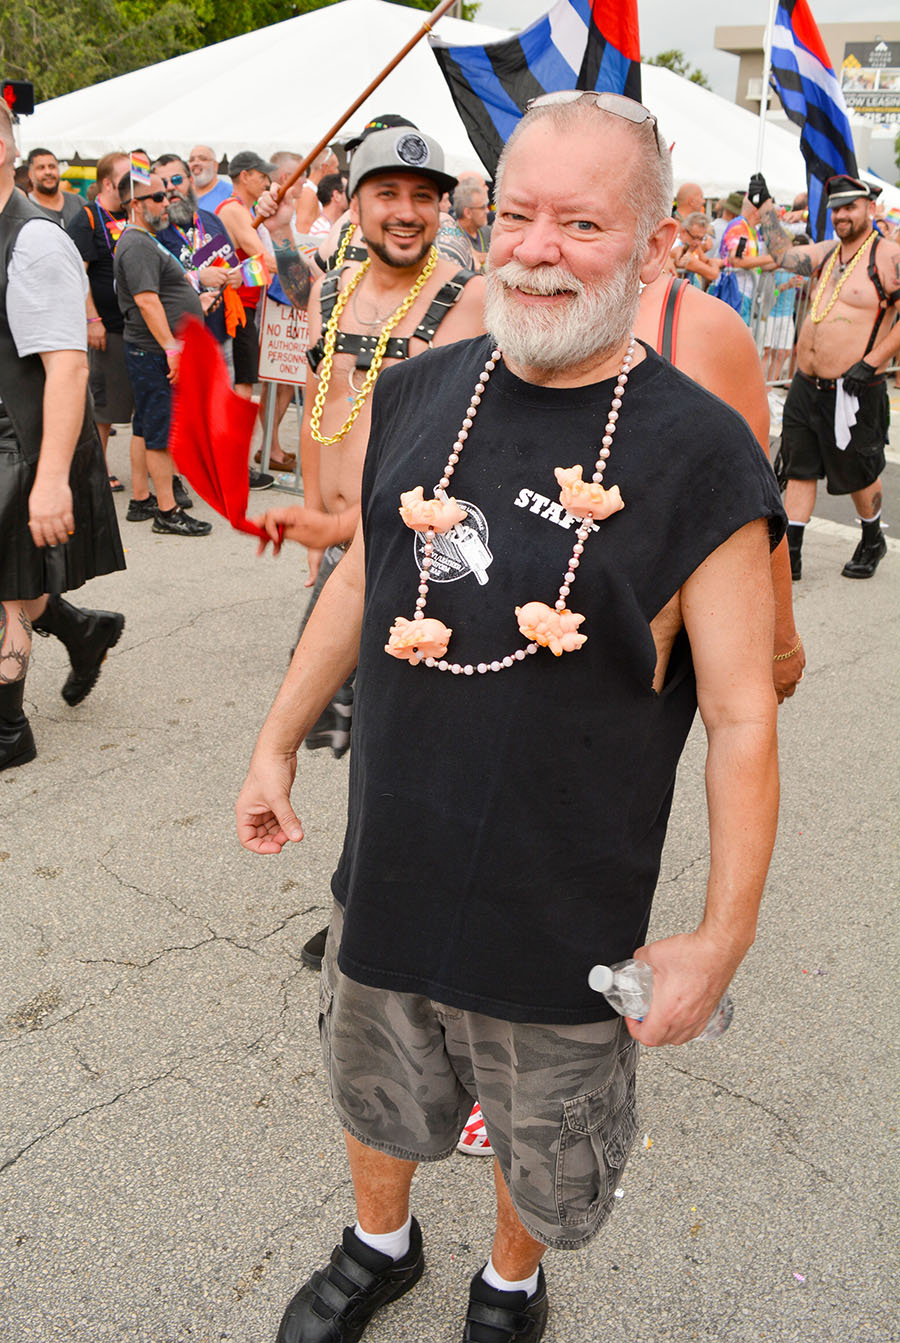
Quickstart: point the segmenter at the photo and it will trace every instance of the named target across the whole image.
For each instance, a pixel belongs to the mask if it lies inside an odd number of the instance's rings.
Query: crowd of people
[[[104,451],[114,426],[131,425],[131,496],[124,518],[170,536],[207,536],[168,451],[173,388],[182,374],[179,326],[188,315],[206,323],[240,397],[256,393],[260,302],[266,290],[309,314],[309,375],[299,438],[303,503],[269,507],[257,521],[268,543],[305,547],[311,590],[288,673],[260,734],[236,808],[239,840],[253,853],[278,854],[303,835],[291,798],[299,746],[352,752],[349,829],[333,883],[333,919],[303,947],[303,959],[323,974],[320,1028],[330,1092],[345,1135],[359,1218],[286,1308],[278,1343],[356,1341],[376,1310],[414,1287],[424,1268],[421,1230],[409,1207],[415,1165],[461,1151],[494,1157],[498,1223],[490,1257],[471,1283],[463,1336],[470,1343],[538,1343],[549,1313],[543,1251],[584,1245],[607,1219],[633,1136],[636,1044],[683,1043],[699,1034],[751,943],[776,826],[776,706],[794,694],[806,663],[790,597],[819,478],[854,501],[863,531],[844,575],[870,579],[886,551],[880,520],[886,430],[884,370],[900,349],[900,246],[873,229],[876,203],[866,184],[842,175],[827,186],[837,243],[797,237],[804,205],[779,211],[761,175],[723,201],[714,221],[696,184],[673,190],[670,156],[653,115],[629,98],[574,92],[537,99],[508,141],[493,181],[447,172],[440,143],[404,116],[375,117],[350,145],[346,171],[328,148],[292,186],[300,155],[236,152],[221,177],[213,149],[197,145],[189,155],[112,152],[98,162],[95,198],[67,213],[55,156],[37,149],[28,163],[29,197],[15,188],[13,126],[0,107],[0,769],[29,764],[37,749],[22,703],[33,631],[61,638],[73,664],[62,694],[73,705],[88,695],[125,624],[122,613],[80,610],[62,595],[125,565]],[[710,859],[706,908],[698,928],[644,945],[678,759],[698,706],[706,729]],[[785,506],[769,463],[767,387],[740,280],[763,268],[812,285],[784,420]],[[656,988],[646,1019],[622,1021],[588,986],[590,964],[638,955],[653,967]],[[730,273],[738,302],[707,291]],[[247,461],[249,489],[274,483]],[[274,441],[272,464],[297,468]]]

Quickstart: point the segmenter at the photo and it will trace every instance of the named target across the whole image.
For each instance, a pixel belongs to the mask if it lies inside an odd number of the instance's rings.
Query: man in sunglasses
[[[158,236],[168,223],[167,191],[159,174],[151,172],[149,184],[134,183],[127,173],[119,185],[120,200],[128,212],[128,223],[115,250],[115,274],[118,302],[124,317],[125,358],[135,402],[134,433],[145,440],[149,475],[155,489],[152,530],[161,534],[195,537],[210,534],[212,525],[190,515],[176,502],[174,468],[168,448],[172,385],[177,378],[181,347],[174,333],[186,314],[203,319],[204,311],[200,299],[188,280],[185,268],[162,244]]]
[[[825,186],[836,239],[798,248],[781,223],[763,176],[752,178],[748,194],[760,213],[759,229],[779,267],[811,278],[809,310],[797,340],[798,366],[784,407],[782,448],[789,477],[784,497],[793,580],[801,579],[803,537],[814,507],[818,480],[825,478],[829,495],[851,495],[861,526],[861,539],[841,574],[852,579],[870,579],[888,550],[881,526],[882,484],[890,409],[883,371],[900,351],[900,245],[879,237],[873,226],[876,195],[866,183],[845,175],[834,176]]]
[[[350,667],[359,667],[347,836],[332,886],[336,901],[322,968],[321,1035],[332,1100],[344,1127],[359,1220],[287,1307],[278,1343],[355,1343],[373,1312],[415,1286],[423,1270],[422,1234],[408,1204],[416,1163],[450,1156],[475,1095],[496,1157],[497,1226],[490,1259],[471,1281],[462,1343],[538,1343],[549,1306],[541,1263],[546,1246],[571,1250],[587,1243],[608,1217],[634,1135],[635,1045],[681,1044],[700,1034],[752,941],[777,818],[776,700],[771,673],[774,615],[769,557],[785,526],[775,479],[745,421],[632,337],[641,286],[658,277],[673,241],[671,156],[653,118],[639,103],[612,95],[570,93],[538,100],[510,137],[497,168],[497,211],[486,269],[486,336],[450,343],[385,371],[376,388],[356,537],[324,588],[260,736],[236,809],[239,838],[252,852],[277,853],[303,833],[290,801],[298,745]],[[645,944],[678,760],[698,706],[706,729],[710,854],[706,907],[697,928]],[[653,1001],[643,1020],[621,1020],[587,982],[591,968],[637,954],[654,968]]]

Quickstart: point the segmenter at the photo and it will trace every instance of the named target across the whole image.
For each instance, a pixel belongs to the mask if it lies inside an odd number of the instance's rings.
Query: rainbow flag
[[[142,185],[150,185],[150,161],[148,156],[141,151],[133,151],[130,156],[131,170],[130,172],[132,183],[138,183]]]
[[[240,263],[240,269],[243,283],[249,286],[268,286],[270,278],[261,254],[257,254]]]

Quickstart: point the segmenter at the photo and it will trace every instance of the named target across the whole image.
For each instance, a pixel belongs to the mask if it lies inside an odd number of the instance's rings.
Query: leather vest
[[[31,202],[19,190],[15,189],[0,214],[0,402],[0,422],[8,418],[24,458],[32,465],[38,461],[42,436],[43,402],[45,376],[40,354],[19,357],[10,329],[6,306],[9,264],[19,232],[28,221],[38,219],[47,222],[47,215]],[[87,395],[79,445],[91,441],[95,432],[91,400]]]

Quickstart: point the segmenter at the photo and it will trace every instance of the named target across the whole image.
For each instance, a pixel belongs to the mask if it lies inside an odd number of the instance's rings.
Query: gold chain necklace
[[[840,253],[840,244],[833,250],[811,304],[809,314],[811,322],[816,325],[820,324],[826,319],[843,287],[853,270],[873,243],[876,234],[874,229],[866,241],[859,249],[847,266],[837,283],[825,310],[819,316],[818,309],[819,300],[831,276]]]
[[[391,332],[411,308],[436,267],[439,257],[436,249],[432,244],[426,263],[407,296],[396,309],[382,329],[361,389],[345,422],[334,435],[321,434],[321,419],[332,373],[334,354],[340,318],[353,293],[372,263],[368,257],[340,295],[325,330],[324,349],[318,388],[310,417],[310,429],[314,439],[322,445],[331,445],[342,440],[356,421],[378,377]]]

